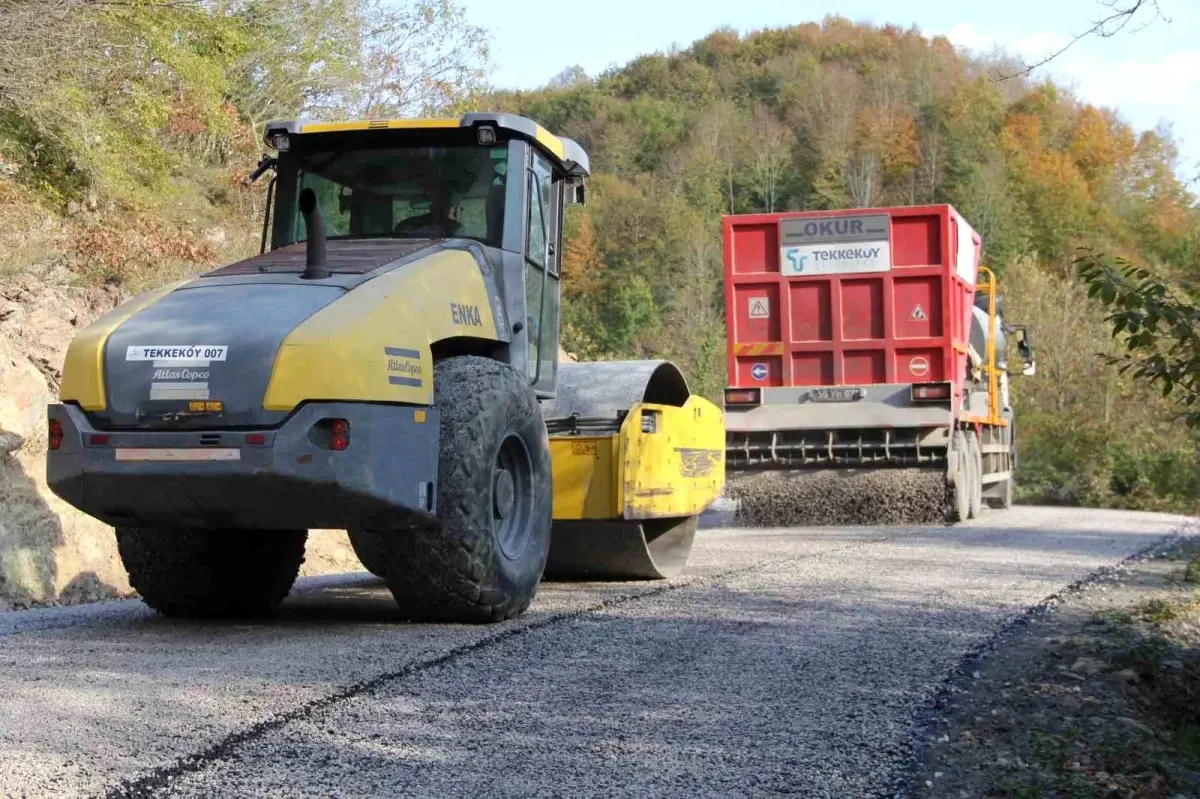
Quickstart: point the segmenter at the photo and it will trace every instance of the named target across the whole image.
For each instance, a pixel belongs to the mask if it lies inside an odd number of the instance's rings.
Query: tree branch
[[[1111,13],[1094,22],[1091,27],[1074,37],[1058,50],[1033,64],[1027,65],[1021,70],[1010,74],[993,77],[990,82],[1000,82],[1029,75],[1035,70],[1049,63],[1060,56],[1080,41],[1092,35],[1102,38],[1110,38],[1123,30],[1142,9],[1153,10],[1155,17],[1168,21],[1162,13],[1157,0],[1126,0],[1126,5],[1118,7],[1118,0],[1109,0],[1102,4],[1109,8]],[[1147,22],[1145,27],[1152,23]]]

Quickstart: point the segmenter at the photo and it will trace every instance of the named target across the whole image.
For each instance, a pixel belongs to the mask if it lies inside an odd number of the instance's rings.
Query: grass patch
[[[1134,615],[1127,610],[1121,609],[1106,609],[1095,613],[1094,617],[1098,622],[1111,624],[1117,626],[1127,626],[1134,623]]]
[[[1183,575],[1183,580],[1188,583],[1196,585],[1200,585],[1200,554],[1190,560],[1185,568]]]
[[[1166,598],[1158,597],[1145,601],[1139,609],[1139,615],[1146,621],[1156,624],[1161,624],[1178,618],[1179,614],[1176,603]]]

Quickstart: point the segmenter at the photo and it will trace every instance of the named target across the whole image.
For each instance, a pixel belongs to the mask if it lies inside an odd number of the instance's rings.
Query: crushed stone
[[[949,495],[944,475],[940,470],[906,469],[830,469],[826,470],[778,470],[727,474],[726,496],[735,501],[734,521],[738,526],[759,527],[849,525],[937,524],[946,521]]]

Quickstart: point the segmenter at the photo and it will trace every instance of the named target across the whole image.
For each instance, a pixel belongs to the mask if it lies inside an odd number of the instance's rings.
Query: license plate
[[[814,389],[809,392],[810,399],[815,402],[839,402],[856,401],[862,397],[862,390],[858,388],[822,388]]]
[[[240,460],[240,450],[231,448],[222,449],[188,448],[120,448],[115,450],[115,457],[117,461],[154,462],[192,462],[231,461]]]

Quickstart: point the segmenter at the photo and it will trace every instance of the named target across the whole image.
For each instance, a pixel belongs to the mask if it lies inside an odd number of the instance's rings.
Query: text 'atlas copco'
[[[197,381],[204,381],[209,380],[210,372],[188,369],[169,369],[161,368],[154,371],[153,380],[174,380]]]

